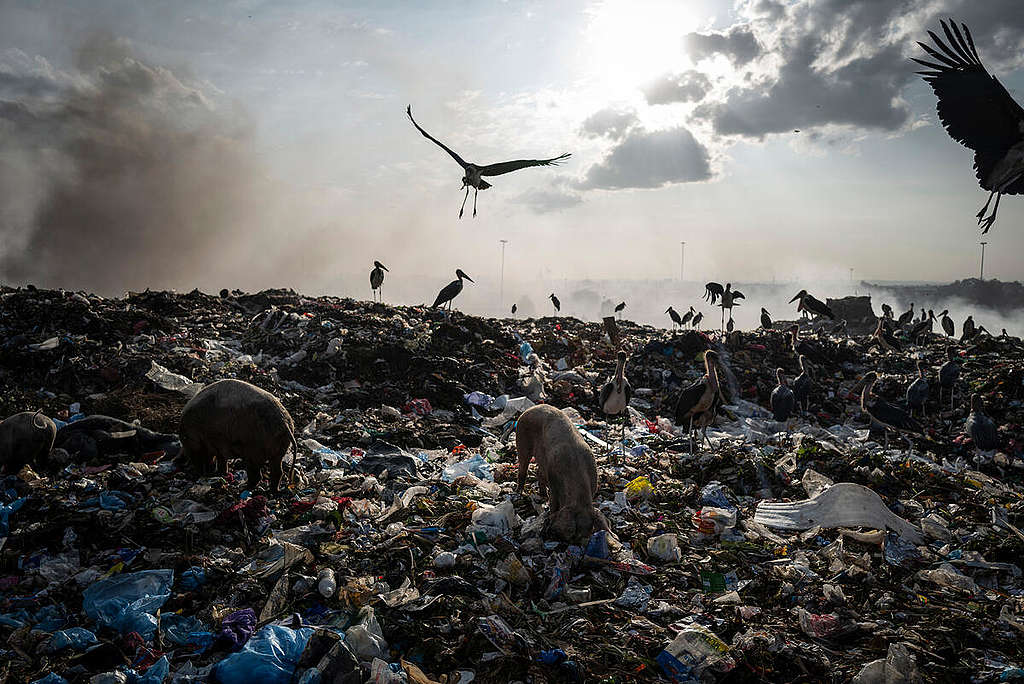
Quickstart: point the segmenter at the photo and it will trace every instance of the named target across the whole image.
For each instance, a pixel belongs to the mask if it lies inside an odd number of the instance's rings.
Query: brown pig
[[[270,489],[277,492],[283,475],[282,462],[289,446],[293,446],[293,458],[289,482],[294,478],[295,462],[298,451],[292,417],[276,397],[262,389],[240,380],[226,379],[212,383],[201,390],[184,406],[181,419],[180,436],[184,456],[205,475],[215,469],[218,474],[226,474],[228,459],[235,458],[245,461],[249,489],[253,491],[262,479],[262,470],[265,465],[269,471]]]
[[[24,412],[13,415],[0,423],[0,469],[10,474],[18,473],[26,464],[38,467],[43,464],[53,445],[57,430],[54,421],[38,412]]]
[[[607,520],[594,506],[593,500],[598,488],[597,468],[593,454],[567,416],[561,411],[549,405],[539,405],[530,408],[521,415],[516,423],[516,439],[518,455],[518,491],[523,491],[531,459],[537,461],[537,476],[540,493],[549,499],[549,527],[560,537],[567,541],[575,541],[587,537],[596,529],[609,529]]]

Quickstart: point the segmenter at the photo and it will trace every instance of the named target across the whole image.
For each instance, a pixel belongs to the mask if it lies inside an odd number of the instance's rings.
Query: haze
[[[686,241],[686,281],[836,283],[858,280],[950,280],[977,275],[979,234],[973,218],[987,196],[974,181],[970,152],[953,142],[936,122],[934,97],[908,60],[940,17],[952,16],[969,24],[984,62],[1019,101],[1024,51],[1024,5],[1017,0],[897,2],[749,1],[491,3],[319,2],[2,2],[0,9],[0,281],[116,293],[126,290],[292,287],[300,291],[369,298],[367,275],[375,258],[391,268],[383,293],[389,303],[428,304],[459,266],[475,278],[459,301],[467,311],[496,314],[500,239],[507,239],[504,308],[525,294],[546,314],[548,288],[571,279],[665,281],[679,277],[679,241]],[[573,153],[564,167],[529,169],[492,179],[494,187],[479,194],[478,217],[458,219],[461,169],[442,151],[417,134],[403,113],[410,102],[420,124],[467,159],[483,163]],[[1011,280],[1024,277],[1024,199],[1006,197],[988,241],[985,276]],[[685,309],[700,293],[661,303],[653,286],[644,310]]]

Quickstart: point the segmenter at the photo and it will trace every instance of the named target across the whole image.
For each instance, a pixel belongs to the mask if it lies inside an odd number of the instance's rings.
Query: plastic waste
[[[814,497],[803,501],[788,503],[761,502],[757,507],[753,521],[771,527],[788,530],[799,531],[818,526],[826,528],[864,526],[878,529],[891,529],[915,544],[922,544],[924,540],[920,530],[888,509],[878,495],[869,488],[853,483],[839,483],[830,487]]]
[[[692,515],[692,522],[702,534],[710,535],[721,534],[735,527],[737,520],[737,513],[735,509],[729,509],[706,506]]]
[[[634,501],[641,499],[647,499],[655,493],[655,489],[649,480],[647,476],[639,476],[627,484],[624,489],[627,500]]]
[[[912,684],[921,681],[917,670],[916,659],[904,642],[890,644],[888,650],[886,658],[868,662],[852,680],[850,684]]]
[[[192,591],[205,584],[206,580],[205,572],[202,567],[192,566],[180,575],[178,583],[178,587],[185,591]]]
[[[304,649],[313,632],[312,628],[302,628],[294,630],[278,625],[267,625],[251,636],[241,651],[230,655],[218,663],[213,672],[214,680],[223,684],[252,684],[257,681],[266,684],[288,684]]]
[[[41,678],[33,681],[30,684],[69,684],[67,679],[52,672]]]
[[[935,583],[941,586],[952,588],[972,594],[978,593],[979,588],[972,578],[959,572],[954,566],[948,563],[942,563],[938,569],[925,570],[921,570],[918,574],[921,578]]]
[[[830,636],[840,631],[843,627],[842,623],[838,615],[832,614],[814,614],[802,608],[797,608],[798,619],[802,630],[809,636],[821,638]]]
[[[433,562],[434,566],[440,569],[449,569],[455,566],[456,560],[456,556],[454,553],[447,551],[442,551],[435,556]]]
[[[156,631],[156,619],[153,613],[162,606],[170,596],[174,573],[170,570],[150,570],[124,574],[96,582],[83,591],[83,609],[87,615],[101,625],[123,633],[136,631],[146,638],[151,638]]]
[[[657,655],[656,660],[672,681],[685,682],[691,673],[698,675],[709,668],[722,672],[727,672],[735,667],[735,662],[729,654],[729,646],[716,635],[704,626],[692,623],[684,626],[677,636]]]
[[[445,482],[452,482],[456,479],[467,474],[472,474],[488,482],[493,482],[493,474],[491,464],[484,459],[480,454],[474,454],[470,458],[452,463],[448,465],[442,470],[441,477]]]
[[[151,360],[151,366],[145,376],[163,389],[176,392],[190,398],[199,392],[202,388],[203,384],[194,382],[185,376],[171,372],[166,368]]]
[[[614,604],[625,609],[640,613],[646,611],[653,591],[652,587],[639,581],[635,576],[631,576],[625,587],[623,592],[614,602]]]
[[[46,650],[53,652],[59,651],[69,647],[78,650],[83,650],[98,641],[96,635],[92,632],[84,628],[78,627],[73,627],[68,629],[57,631],[51,637]]]
[[[472,514],[471,523],[467,528],[467,532],[471,534],[481,532],[490,540],[507,534],[523,523],[515,511],[514,506],[511,500],[506,500],[499,504],[494,506],[484,504],[476,508]]]
[[[162,684],[169,674],[170,670],[170,663],[167,656],[163,656],[154,663],[140,676],[136,678],[132,684]]]
[[[320,594],[326,598],[331,598],[337,593],[337,584],[334,570],[329,567],[320,570],[317,579],[317,589]]]
[[[805,471],[801,479],[801,483],[807,493],[808,496],[812,498],[816,496],[826,489],[834,484],[832,479],[808,467]]]
[[[366,608],[361,622],[348,628],[345,633],[345,640],[355,655],[363,661],[370,661],[374,658],[387,658],[388,644],[384,638],[382,631],[372,608]]]
[[[682,552],[679,547],[677,535],[674,533],[668,533],[649,538],[647,542],[647,551],[648,555],[661,560],[670,562],[680,560],[682,556]]]

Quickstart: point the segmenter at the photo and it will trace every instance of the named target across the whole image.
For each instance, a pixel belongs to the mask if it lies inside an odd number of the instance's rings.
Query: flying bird
[[[560,311],[560,301],[553,292],[549,297],[557,313]]]
[[[446,286],[440,291],[431,307],[434,308],[448,304],[449,311],[451,310],[452,302],[456,296],[461,293],[463,286],[463,279],[475,282],[466,274],[458,268],[456,272],[457,279]]]
[[[988,199],[976,217],[983,234],[989,231],[996,219],[1000,198],[1004,194],[1016,195],[1024,192],[1024,111],[996,78],[988,73],[982,64],[969,29],[950,20],[939,22],[949,45],[932,31],[927,32],[936,47],[917,42],[935,62],[912,58],[929,70],[918,72],[936,93],[938,117],[950,137],[975,152],[974,167],[980,187],[990,192]],[[994,195],[995,203],[990,214],[985,216]]]
[[[558,164],[571,156],[568,152],[550,159],[530,160],[515,160],[486,165],[479,165],[466,162],[455,152],[425,131],[414,119],[411,113],[411,104],[407,108],[407,114],[414,127],[425,137],[446,151],[463,169],[462,187],[467,190],[459,213],[459,219],[463,216],[464,208],[471,187],[474,191],[473,217],[477,212],[476,206],[478,192],[493,187],[487,181],[483,180],[483,176],[497,176],[530,167],[539,166],[553,166]]]
[[[384,280],[384,272],[388,271],[387,267],[378,261],[374,261],[374,268],[371,270],[369,278],[371,286],[372,292],[375,298],[379,289],[382,300],[382,284]]]
[[[724,290],[723,286],[719,283],[713,282],[708,282],[705,287],[704,299],[714,305],[719,297],[723,294]]]

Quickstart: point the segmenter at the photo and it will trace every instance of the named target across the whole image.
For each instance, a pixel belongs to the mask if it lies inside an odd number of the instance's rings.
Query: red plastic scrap
[[[414,399],[410,400],[404,405],[403,410],[404,413],[411,413],[423,416],[428,415],[433,411],[429,400],[425,399]]]

